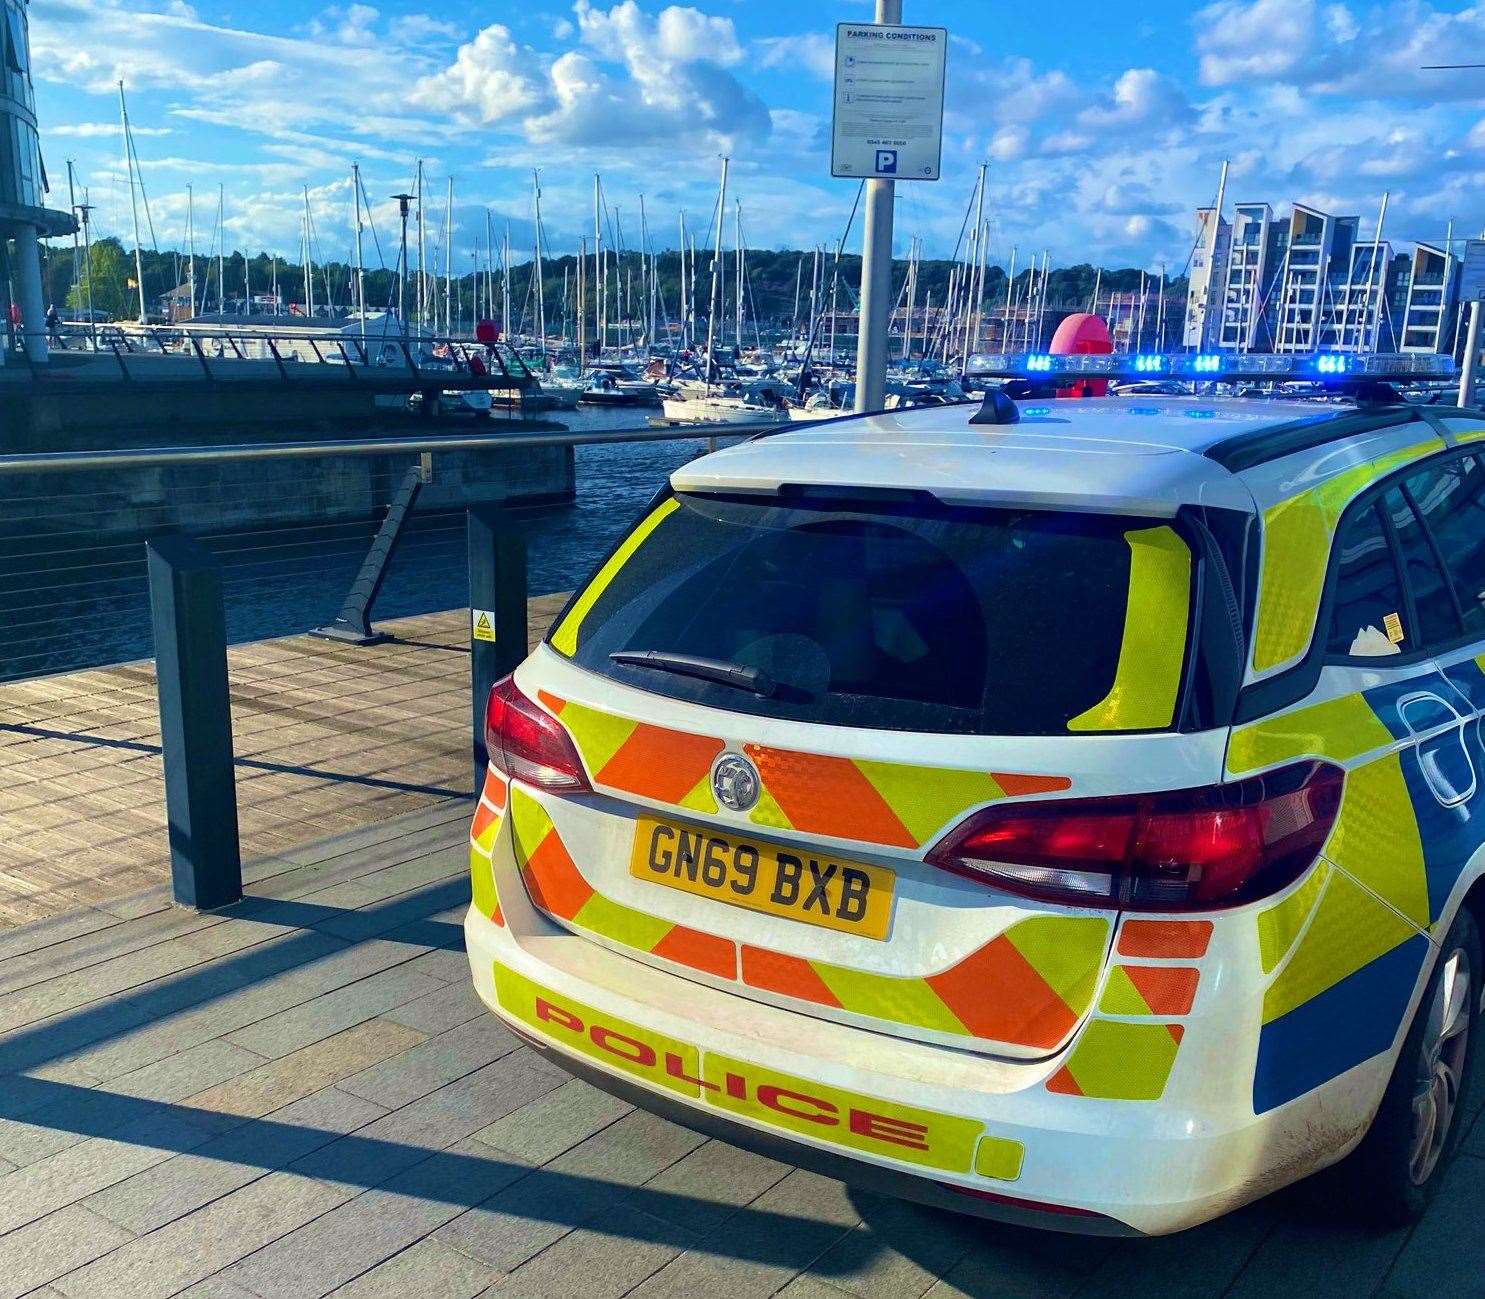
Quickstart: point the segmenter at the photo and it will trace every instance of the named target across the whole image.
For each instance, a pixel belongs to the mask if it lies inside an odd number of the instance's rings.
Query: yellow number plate
[[[644,818],[637,823],[629,870],[633,877],[738,906],[828,928],[882,940],[887,932],[896,875],[884,868],[742,839],[729,834]]]

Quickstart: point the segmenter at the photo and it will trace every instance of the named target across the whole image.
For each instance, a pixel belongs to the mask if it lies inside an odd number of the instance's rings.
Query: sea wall
[[[217,461],[164,467],[0,476],[0,536],[35,541],[48,536],[75,538],[86,532],[96,539],[141,537],[168,530],[209,533],[358,520],[381,515],[417,456],[396,455],[256,461]],[[502,450],[431,453],[433,477],[420,496],[419,509],[451,508],[485,502],[552,503],[572,500],[575,487],[573,451],[570,447],[525,447]]]

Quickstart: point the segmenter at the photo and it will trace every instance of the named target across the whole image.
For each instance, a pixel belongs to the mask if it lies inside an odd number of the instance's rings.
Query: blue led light
[[[1192,359],[1192,370],[1197,373],[1217,373],[1222,367],[1222,357],[1217,354],[1199,354]]]
[[[1134,359],[1134,368],[1137,373],[1145,373],[1158,372],[1164,368],[1164,357],[1160,355],[1137,355]]]
[[[1328,375],[1337,375],[1346,373],[1349,367],[1349,358],[1342,354],[1319,354],[1316,359],[1316,369],[1318,373]]]
[[[1026,371],[1031,372],[1050,372],[1054,362],[1050,355],[1040,354],[1031,354],[1026,359]]]

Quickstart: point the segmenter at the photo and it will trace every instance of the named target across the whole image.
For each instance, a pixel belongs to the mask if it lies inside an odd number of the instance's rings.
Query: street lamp
[[[85,300],[88,317],[90,338],[94,350],[97,350],[96,325],[93,308],[90,234],[89,230],[90,216],[93,206],[85,202],[74,206],[74,211],[80,220],[83,229],[85,290]]]
[[[414,199],[413,195],[405,193],[391,196],[399,202],[401,229],[399,261],[398,266],[398,310],[399,322],[405,338],[407,334],[405,307],[405,277],[407,265],[407,240],[410,206]]]

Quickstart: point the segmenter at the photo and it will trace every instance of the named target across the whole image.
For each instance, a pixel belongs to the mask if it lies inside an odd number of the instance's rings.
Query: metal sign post
[[[1459,384],[1458,403],[1462,407],[1472,405],[1479,354],[1479,334],[1481,302],[1485,297],[1485,239],[1466,240],[1460,278],[1460,292],[1461,310],[1467,302],[1469,312],[1467,324],[1465,348]]]
[[[866,178],[864,237],[854,410],[879,410],[884,404],[888,324],[892,308],[891,275],[895,180],[937,180],[940,176],[944,85],[948,35],[945,28],[902,27],[902,0],[876,0],[875,24],[838,24],[832,133],[832,176]]]

